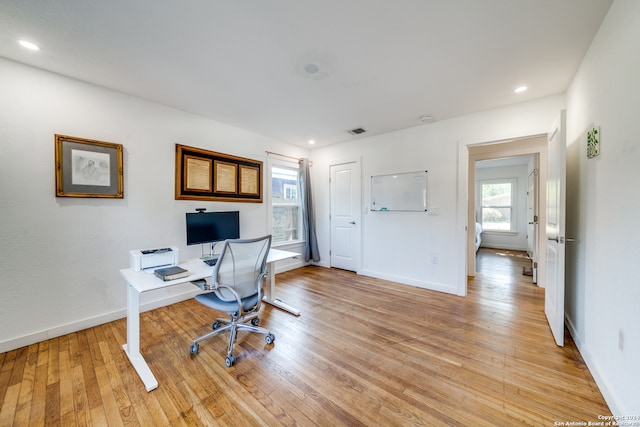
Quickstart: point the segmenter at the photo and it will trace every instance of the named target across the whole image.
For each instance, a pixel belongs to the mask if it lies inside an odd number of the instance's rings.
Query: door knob
[[[575,242],[575,239],[573,238],[569,238],[561,237],[555,236],[557,237],[548,237],[548,240],[550,240],[563,244],[567,242]]]
[[[350,224],[354,225],[357,223],[355,221],[351,221]]]

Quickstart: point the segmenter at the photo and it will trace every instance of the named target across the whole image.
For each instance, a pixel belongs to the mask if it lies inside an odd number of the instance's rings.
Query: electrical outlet
[[[618,340],[618,346],[620,350],[620,351],[624,351],[624,333],[622,329],[619,329]]]
[[[431,263],[434,264],[438,264],[438,255],[436,254],[432,254],[431,257]]]

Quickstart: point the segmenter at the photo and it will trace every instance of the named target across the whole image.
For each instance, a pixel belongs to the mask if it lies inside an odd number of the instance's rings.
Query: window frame
[[[298,162],[275,159],[269,159],[268,164],[268,180],[269,184],[268,189],[268,222],[267,226],[270,233],[274,236],[274,208],[279,207],[297,207],[297,239],[293,239],[284,241],[278,241],[272,240],[272,247],[290,245],[305,242],[301,236],[303,232],[302,213],[302,202],[300,196],[301,192],[300,189],[299,166]],[[274,168],[291,169],[296,169],[296,183],[297,181],[296,196],[297,202],[280,202],[274,203],[273,198],[273,174]]]
[[[477,204],[479,208],[479,218],[478,222],[482,225],[483,232],[501,234],[513,234],[517,233],[517,212],[518,208],[517,187],[517,178],[513,177],[509,178],[486,179],[478,181],[478,199]],[[482,192],[484,184],[511,184],[511,205],[483,205],[483,196]],[[504,230],[488,229],[485,227],[483,211],[490,208],[497,209],[510,209],[510,215],[509,230]]]

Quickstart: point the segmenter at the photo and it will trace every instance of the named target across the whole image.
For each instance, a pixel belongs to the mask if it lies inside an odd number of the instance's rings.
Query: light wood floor
[[[265,346],[263,335],[240,335],[236,344],[237,364],[231,368],[224,367],[225,336],[201,342],[200,353],[192,359],[188,354],[192,338],[208,331],[215,314],[192,300],[147,312],[142,314],[142,351],[161,386],[148,394],[121,349],[126,337],[125,319],[0,354],[0,426],[79,425],[129,425],[152,426],[175,425],[214,425],[435,426],[439,425],[486,426],[553,426],[555,422],[596,421],[599,415],[611,415],[570,336],[562,349],[555,345],[543,314],[543,291],[531,283],[531,277],[522,275],[522,259],[513,253],[500,255],[480,249],[477,277],[469,282],[468,296],[463,298],[360,276],[340,270],[308,267],[278,275],[278,297],[303,311],[299,318],[267,306],[261,320],[277,336],[275,346]]]

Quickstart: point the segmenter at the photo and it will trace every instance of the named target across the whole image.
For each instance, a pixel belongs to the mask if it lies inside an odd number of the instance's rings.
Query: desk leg
[[[297,316],[301,314],[299,310],[290,306],[282,301],[278,299],[274,299],[275,289],[275,266],[273,261],[267,265],[268,271],[267,279],[267,284],[263,301],[267,303]]]
[[[127,343],[123,345],[123,349],[145,386],[148,392],[158,387],[158,382],[148,366],[144,358],[140,352],[140,304],[139,306],[140,294],[130,285],[128,285],[127,304]]]

